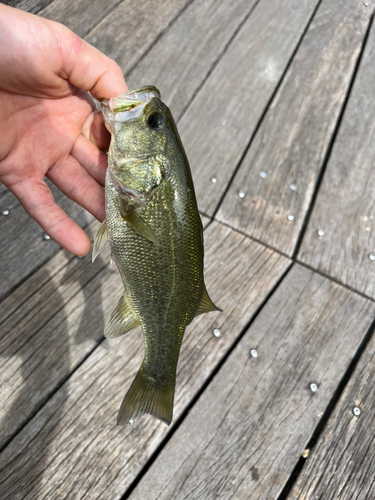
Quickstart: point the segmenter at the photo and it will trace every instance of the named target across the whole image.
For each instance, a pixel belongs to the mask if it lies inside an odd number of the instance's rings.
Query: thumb
[[[62,77],[66,79],[74,86],[84,91],[89,91],[99,101],[104,98],[111,98],[127,91],[128,88],[121,70],[117,63],[83,40],[77,35],[64,26],[60,25],[64,30],[70,33],[64,33],[64,43],[60,43],[60,47],[62,52]],[[68,41],[66,39],[68,34]]]

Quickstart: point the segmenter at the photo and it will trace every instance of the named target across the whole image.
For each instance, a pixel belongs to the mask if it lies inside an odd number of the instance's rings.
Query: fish
[[[203,231],[188,160],[170,110],[162,100],[159,90],[152,86],[146,86],[102,101],[102,110],[106,127],[111,135],[105,184],[106,216],[95,237],[93,248],[93,261],[109,240],[112,257],[116,264],[124,285],[124,291],[106,324],[104,333],[107,338],[119,337],[141,324],[144,339],[145,351],[143,362],[120,407],[117,421],[118,425],[131,425],[145,414],[150,414],[168,425],[172,422],[177,365],[181,344],[186,327],[197,315],[221,309],[214,305],[206,290],[203,273]]]

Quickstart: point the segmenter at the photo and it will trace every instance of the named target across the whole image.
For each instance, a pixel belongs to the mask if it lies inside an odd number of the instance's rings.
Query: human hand
[[[27,211],[53,240],[76,255],[84,255],[89,252],[91,244],[87,235],[56,203],[44,179],[48,178],[68,197],[81,205],[101,221],[105,218],[104,203],[104,180],[108,157],[102,150],[108,147],[109,135],[105,129],[101,113],[97,113],[88,91],[97,99],[111,98],[128,90],[121,71],[115,62],[85,42],[63,25],[0,4],[0,134],[2,139],[0,145],[0,179],[15,195]]]

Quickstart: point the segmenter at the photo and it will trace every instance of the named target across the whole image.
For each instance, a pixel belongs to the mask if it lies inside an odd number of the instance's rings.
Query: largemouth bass
[[[101,102],[106,126],[112,137],[109,151],[105,190],[106,200],[106,219],[100,228],[94,242],[93,260],[108,237],[113,258],[124,282],[124,291],[105,328],[106,337],[118,337],[141,324],[144,337],[145,355],[141,366],[121,405],[118,417],[118,425],[131,424],[147,412],[169,425],[172,419],[177,365],[180,348],[185,329],[195,316],[210,311],[219,310],[208,297],[203,278],[203,234],[189,165],[170,110],[162,101],[159,92],[155,87],[147,86]]]

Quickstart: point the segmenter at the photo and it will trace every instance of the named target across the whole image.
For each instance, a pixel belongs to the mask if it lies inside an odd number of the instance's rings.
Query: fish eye
[[[147,124],[150,128],[155,129],[162,128],[164,125],[165,121],[164,117],[161,113],[157,112],[153,112],[148,116],[147,120]]]

